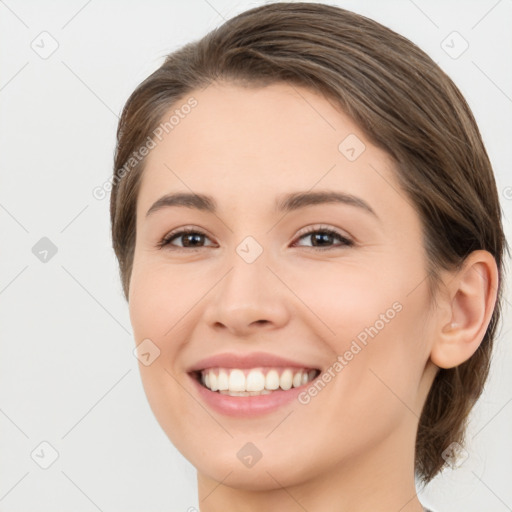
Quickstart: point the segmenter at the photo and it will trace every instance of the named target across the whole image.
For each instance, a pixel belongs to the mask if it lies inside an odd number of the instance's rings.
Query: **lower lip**
[[[276,390],[269,394],[254,396],[232,396],[212,391],[204,386],[195,378],[189,374],[202,400],[208,404],[213,409],[225,415],[239,417],[253,417],[272,412],[289,403],[296,399],[301,392],[312,383],[310,382],[302,386],[286,390]]]

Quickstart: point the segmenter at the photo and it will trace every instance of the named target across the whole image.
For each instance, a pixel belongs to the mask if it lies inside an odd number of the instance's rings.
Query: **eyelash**
[[[202,249],[206,247],[191,248],[175,246],[170,245],[172,240],[188,234],[195,234],[202,235],[207,237],[207,234],[198,229],[192,228],[185,228],[169,233],[161,240],[157,244],[158,249],[168,248],[169,250],[190,251],[194,252]],[[355,244],[353,241],[343,236],[335,230],[325,227],[319,226],[321,227],[315,227],[299,235],[297,239],[298,241],[304,237],[317,233],[321,233],[331,235],[338,238],[341,243],[330,247],[317,247],[311,246],[308,248],[318,251],[332,250],[336,247],[351,247]]]

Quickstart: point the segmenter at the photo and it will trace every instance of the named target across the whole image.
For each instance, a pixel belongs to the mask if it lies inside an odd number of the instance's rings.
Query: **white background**
[[[173,447],[154,418],[142,390],[127,309],[110,240],[108,198],[96,200],[91,191],[111,176],[117,118],[132,89],[161,64],[166,53],[202,36],[231,16],[263,2],[224,0],[156,1],[34,1],[8,0],[0,1],[0,227],[2,235],[0,277],[0,512],[70,511],[185,511],[198,503],[194,468]],[[510,234],[512,178],[512,0],[450,1],[332,1],[376,20],[416,42],[453,78],[472,107],[493,164],[505,217],[505,230]],[[473,415],[468,436],[469,459],[456,471],[446,471],[419,494],[422,501],[438,512],[503,512],[512,510],[512,394],[510,326],[510,309],[507,301],[489,384]],[[455,60],[440,45],[455,30],[469,43],[469,48]],[[40,238],[49,237],[58,252],[44,264],[31,251]],[[42,441],[50,443],[60,456],[47,470],[37,465],[52,455]],[[55,52],[44,60],[30,45],[49,51],[53,39],[59,44]]]

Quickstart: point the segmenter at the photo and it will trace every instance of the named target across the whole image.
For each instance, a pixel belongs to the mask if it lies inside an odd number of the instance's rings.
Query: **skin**
[[[369,142],[358,127],[323,97],[307,89],[281,83],[262,88],[249,88],[218,82],[191,94],[199,103],[148,155],[137,203],[136,245],[129,297],[130,316],[137,344],[149,337],[161,354],[150,366],[139,364],[143,385],[154,415],[173,444],[197,469],[201,512],[274,510],[422,512],[414,484],[414,444],[420,413],[438,368],[455,366],[470,358],[482,340],[496,300],[497,270],[493,257],[485,251],[474,251],[457,274],[441,274],[446,285],[435,308],[430,307],[419,218],[397,183],[389,155]],[[185,371],[199,359],[223,352],[269,352],[308,363],[312,367],[326,369],[349,348],[353,340],[397,302],[403,307],[308,405],[294,402],[257,418],[232,418],[208,409],[192,385]],[[366,200],[378,217],[352,205],[331,203],[313,205],[285,214],[273,212],[274,200],[283,193],[328,189],[352,194]],[[216,214],[175,205],[145,215],[155,200],[172,191],[210,194],[219,205]],[[315,250],[315,238],[301,233],[320,224],[355,242],[353,246],[342,245],[335,236]],[[355,134],[367,147],[355,161],[349,161],[337,148],[348,134]],[[253,263],[246,263],[235,250],[246,236],[252,236],[264,251]],[[158,244],[170,231],[190,226],[207,235],[195,242],[185,235],[175,239],[170,247],[158,248]],[[236,454],[248,441],[257,446],[263,457],[250,469],[242,464]]]

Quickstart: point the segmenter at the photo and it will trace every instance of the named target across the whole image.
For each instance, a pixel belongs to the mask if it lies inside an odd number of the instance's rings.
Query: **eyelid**
[[[335,233],[339,236],[348,240],[353,241],[353,238],[347,233],[337,228],[328,225],[322,224],[314,224],[301,229],[296,236],[297,239],[304,235],[319,231],[326,231],[330,232]]]

